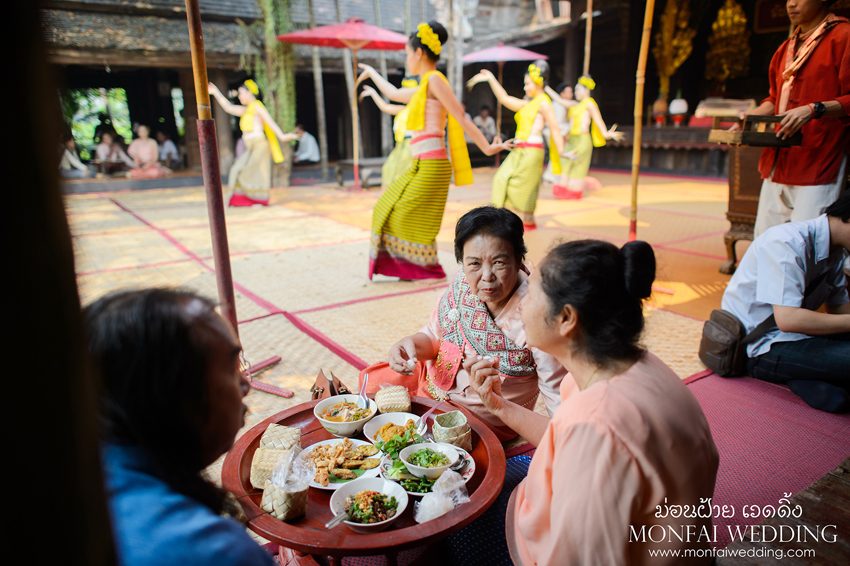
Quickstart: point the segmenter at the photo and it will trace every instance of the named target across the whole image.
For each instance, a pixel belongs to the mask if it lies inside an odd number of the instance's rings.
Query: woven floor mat
[[[264,319],[240,325],[240,337],[246,357],[254,364],[276,355],[281,356],[282,361],[255,377],[260,381],[293,391],[295,395],[288,399],[253,389],[243,401],[249,409],[244,427],[237,433],[237,438],[257,423],[277,413],[296,405],[310,400],[310,389],[320,368],[332,371],[349,387],[356,388],[358,371],[292,325],[281,314]],[[205,470],[205,475],[220,485],[221,466],[224,456]]]
[[[278,222],[241,223],[228,225],[228,238],[230,253],[233,254],[286,249],[298,247],[349,241],[368,237],[368,231],[342,224],[320,217],[283,219]],[[202,257],[211,257],[212,251],[210,230],[204,226],[192,228],[176,228],[168,230],[169,234],[190,250]]]
[[[84,273],[101,270],[132,267],[136,266],[169,261],[186,259],[187,256],[175,247],[157,232],[151,231],[109,234],[96,237],[74,238],[75,268],[77,273]]]
[[[723,292],[730,277],[719,273],[718,266],[722,260],[655,248],[656,266],[656,286],[672,290],[675,294],[661,293],[653,293],[654,304],[682,314],[704,320],[708,319],[711,311],[720,307]]]
[[[188,188],[158,189],[139,191],[113,193],[108,196],[131,210],[142,211],[152,207],[159,208],[170,206],[195,205],[206,203],[206,195],[203,187],[190,187]]]
[[[642,340],[643,345],[668,365],[683,379],[695,373],[706,369],[697,356],[702,332],[703,322],[672,313],[656,309],[650,307],[645,310],[645,328]]]
[[[716,256],[722,258],[726,256],[726,248],[724,240],[724,235],[727,230],[721,229],[714,233],[703,237],[695,237],[686,241],[674,241],[661,243],[666,247],[701,254],[706,254]],[[739,252],[738,257],[742,257],[749,244],[748,240],[740,243],[737,248]],[[720,261],[723,261],[718,259],[718,266]]]
[[[109,202],[110,210],[80,212],[68,216],[69,227],[74,235],[96,236],[105,232],[136,231],[149,228],[133,216],[125,213],[116,208],[113,204]]]
[[[653,243],[658,243],[706,234],[728,229],[729,223],[724,219],[712,219],[679,215],[673,215],[660,212],[642,210],[638,215],[638,238]],[[551,228],[563,228],[579,231],[600,238],[624,239],[628,236],[629,218],[629,208],[624,207],[600,209],[546,217],[542,221],[543,226]]]
[[[370,282],[368,278],[368,240],[331,246],[291,250],[273,253],[238,256],[232,258],[234,278],[280,309],[293,312],[355,300],[422,288],[418,283],[401,282],[394,278],[375,276],[375,280]],[[456,272],[457,267],[451,254],[441,252],[439,256],[445,271],[451,276]]]
[[[400,339],[417,332],[428,323],[429,317],[445,290],[441,288],[401,296],[391,297],[308,313],[300,314],[300,318],[342,346],[370,364],[386,357],[390,347]]]
[[[70,215],[92,212],[107,212],[115,210],[115,205],[107,200],[97,195],[69,195],[65,194],[63,198],[65,210]]]
[[[87,304],[109,292],[121,289],[155,287],[178,287],[191,290],[218,303],[217,285],[214,274],[197,263],[192,261],[181,263],[78,276],[77,280],[82,304]],[[235,292],[237,313],[240,320],[244,320],[267,314],[266,310],[244,296],[238,290]]]
[[[316,186],[308,188],[290,188],[283,190],[272,190],[272,205],[283,205],[291,209],[318,214],[327,214],[359,210],[371,209],[381,194],[381,191],[374,191],[358,193],[337,190],[324,186]]]

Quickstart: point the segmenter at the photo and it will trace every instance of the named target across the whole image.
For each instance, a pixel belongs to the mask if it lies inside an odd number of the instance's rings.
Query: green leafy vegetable
[[[451,463],[449,460],[443,453],[435,451],[429,448],[424,448],[412,454],[408,457],[408,462],[413,465],[427,468],[431,468],[449,465]]]
[[[378,449],[386,454],[391,458],[398,458],[398,453],[409,444],[420,443],[425,441],[414,429],[406,429],[402,435],[396,435],[390,440],[386,442],[379,441],[374,444]]]
[[[429,493],[437,479],[430,479],[422,477],[424,478],[419,478],[399,481],[400,485],[408,492],[421,493]]]

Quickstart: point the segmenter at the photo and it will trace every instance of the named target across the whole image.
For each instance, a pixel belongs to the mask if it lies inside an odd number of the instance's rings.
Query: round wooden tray
[[[417,524],[413,518],[413,499],[403,514],[387,531],[371,534],[357,534],[343,525],[329,531],[323,525],[332,518],[329,502],[332,491],[309,488],[307,514],[292,522],[282,522],[262,511],[259,506],[263,491],[251,487],[250,472],[253,455],[266,428],[273,423],[300,428],[302,432],[301,442],[303,448],[334,437],[323,428],[313,415],[313,408],[319,401],[311,401],[289,409],[271,417],[250,429],[236,442],[227,455],[222,468],[223,487],[234,494],[248,517],[248,527],[257,534],[277,544],[303,553],[333,556],[353,556],[386,554],[424,545],[443,538],[467,525],[482,514],[495,500],[503,487],[506,470],[506,460],[502,445],[485,423],[463,408],[473,432],[473,449],[471,453],[477,465],[476,473],[467,485],[471,500],[443,516],[423,524]],[[420,415],[436,404],[434,400],[413,396],[411,412]],[[446,403],[431,416],[460,408]]]

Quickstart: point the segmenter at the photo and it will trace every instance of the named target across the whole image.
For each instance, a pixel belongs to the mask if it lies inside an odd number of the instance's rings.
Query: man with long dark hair
[[[190,292],[159,289],[119,292],[100,299],[86,309],[85,318],[89,349],[96,369],[101,375],[104,388],[99,409],[103,438],[103,459],[106,485],[117,549],[121,563],[128,566],[166,565],[272,565],[271,556],[251,540],[240,524],[221,515],[227,511],[223,492],[200,476],[201,470],[231,448],[248,408],[241,402],[249,386],[239,367],[240,344],[230,325],[215,312],[213,303]]]

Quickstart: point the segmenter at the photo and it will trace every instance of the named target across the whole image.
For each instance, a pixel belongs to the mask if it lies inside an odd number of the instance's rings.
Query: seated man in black
[[[775,320],[768,330],[747,347],[749,375],[764,381],[785,384],[812,407],[831,412],[844,412],[850,408],[850,303],[843,266],[846,251],[850,249],[850,190],[846,192],[820,216],[808,221],[782,224],[772,227],[754,241],[742,259],[723,296],[722,308],[737,316],[749,333],[772,316]],[[826,312],[817,312],[824,305]]]

